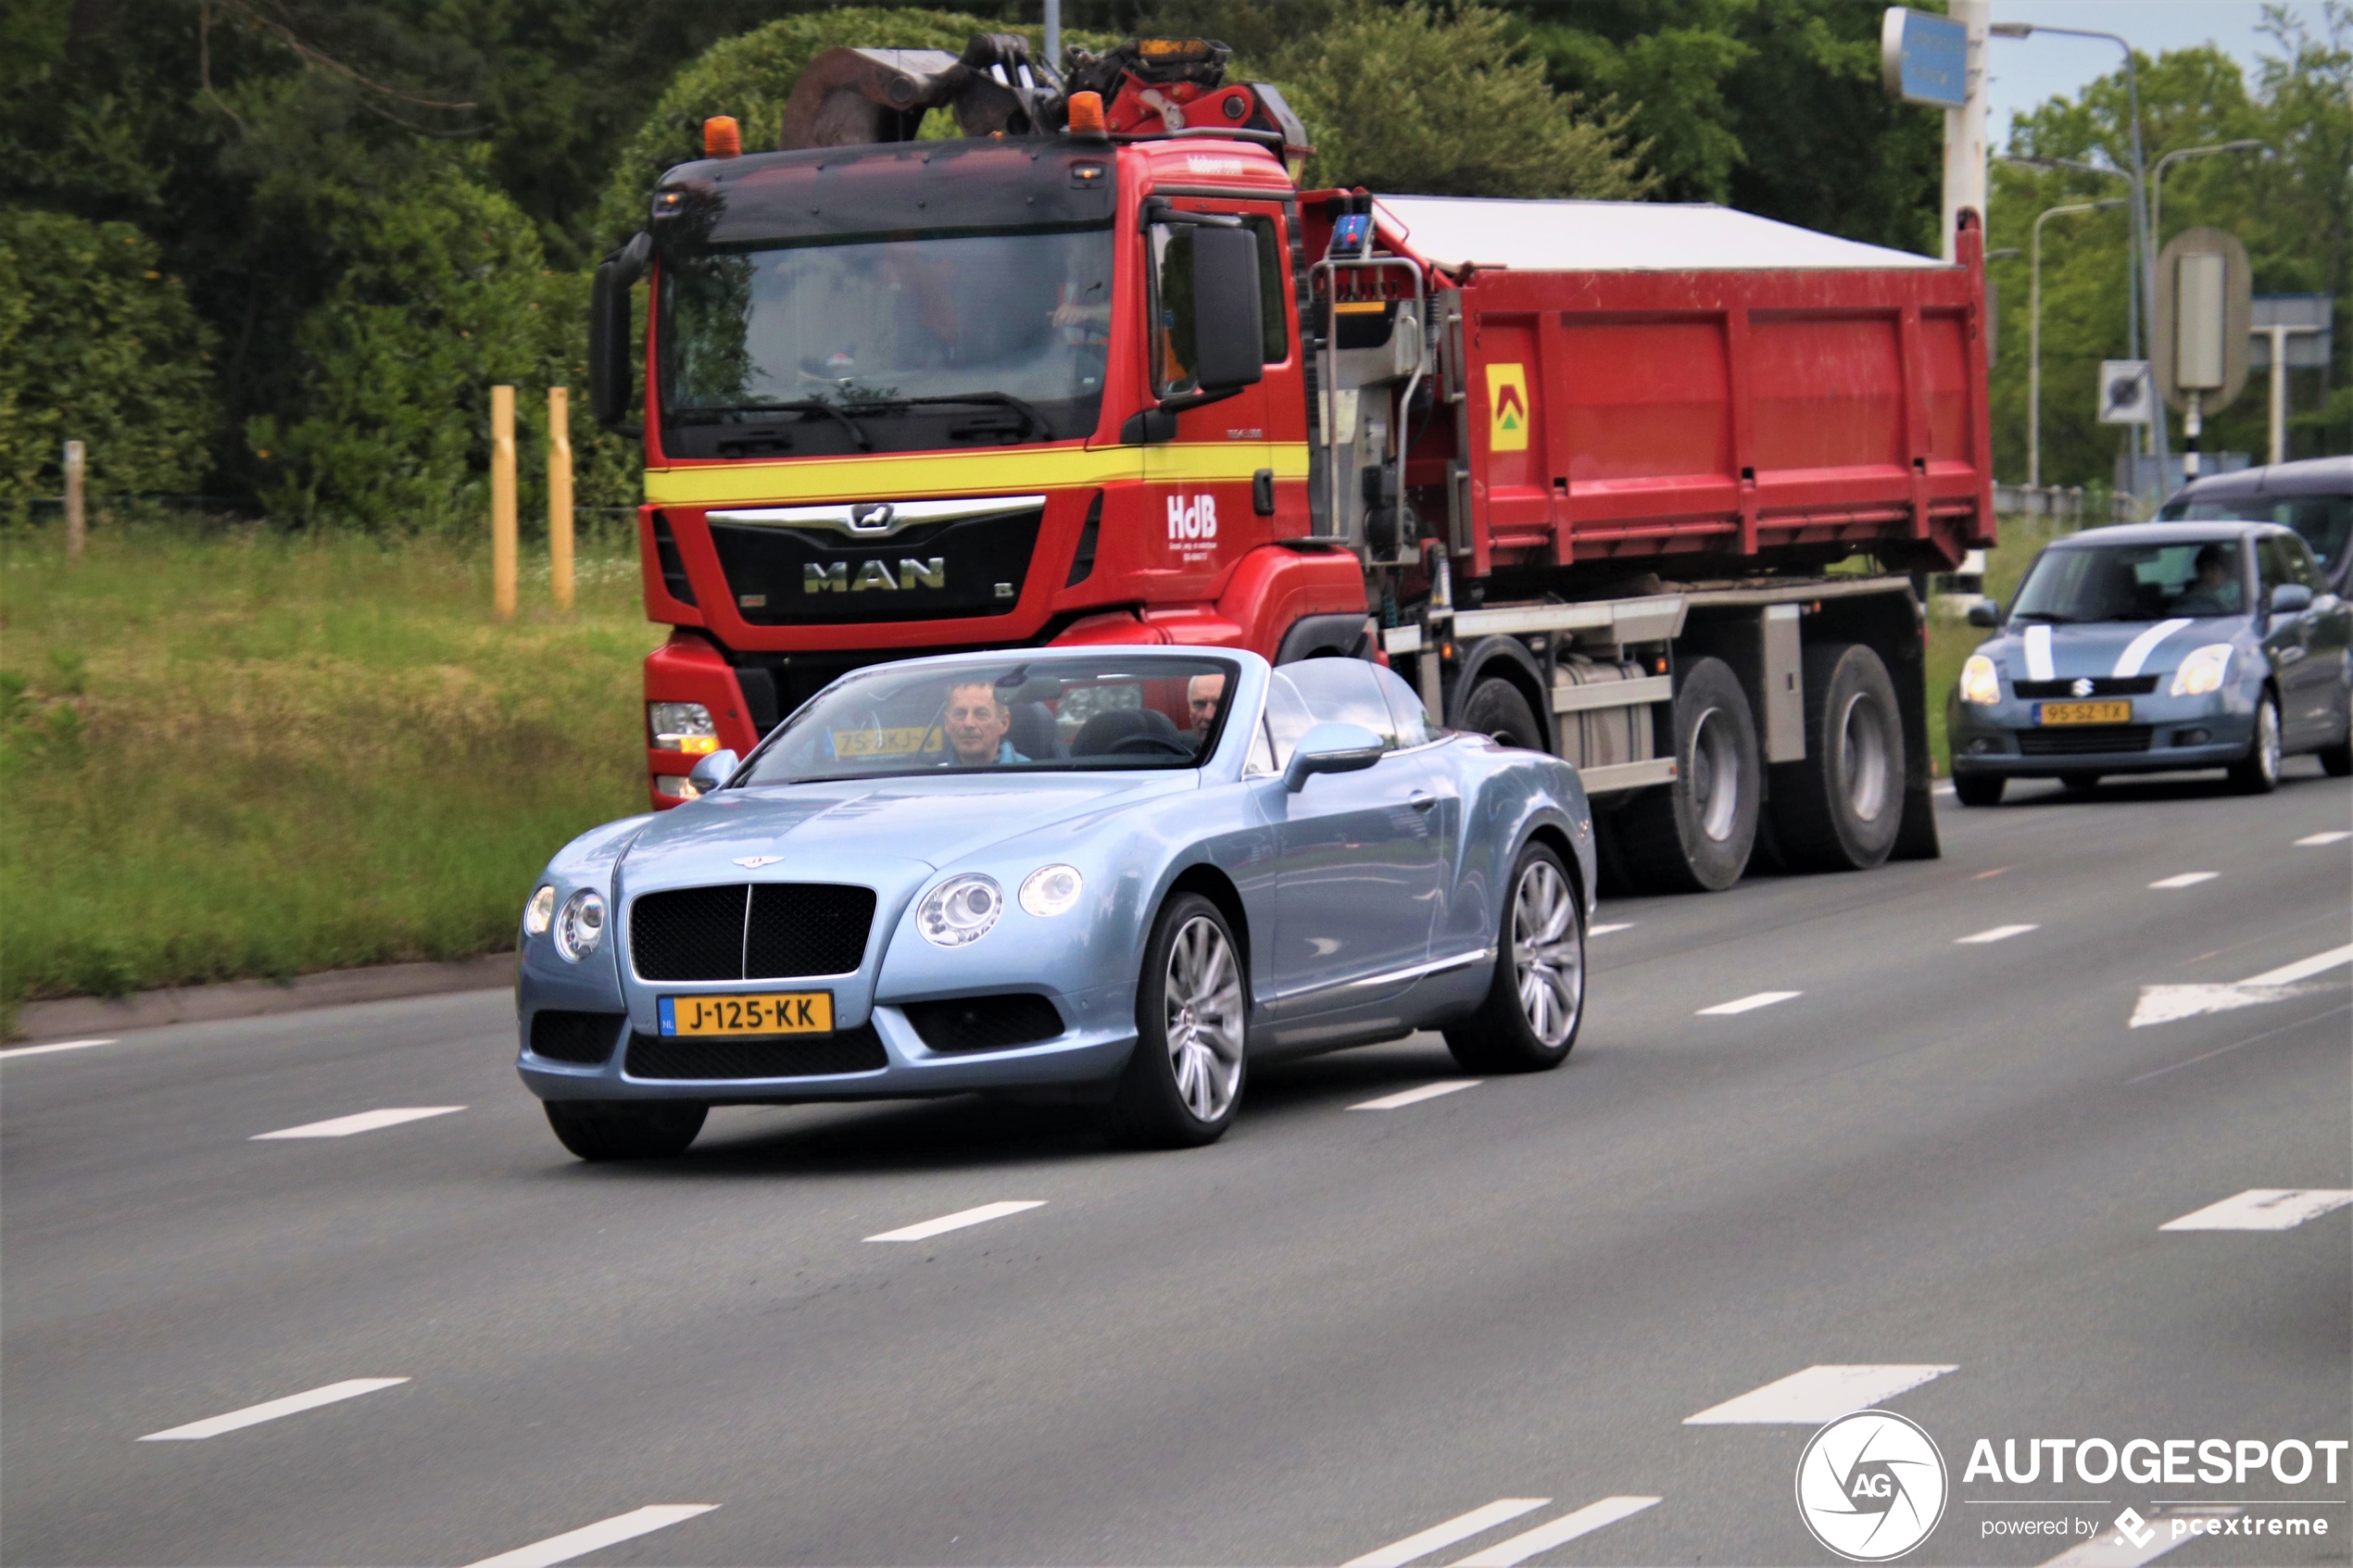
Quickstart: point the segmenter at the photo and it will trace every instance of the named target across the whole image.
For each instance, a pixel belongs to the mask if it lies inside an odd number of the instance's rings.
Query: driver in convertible
[[[992,682],[977,681],[955,685],[950,690],[942,721],[950,748],[949,767],[967,768],[1028,761],[1005,739],[1012,723],[1012,711],[1000,698]]]

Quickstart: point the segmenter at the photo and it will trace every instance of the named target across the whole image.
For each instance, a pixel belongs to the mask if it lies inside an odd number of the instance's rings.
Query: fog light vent
[[[2204,728],[2189,728],[2174,732],[2173,744],[2177,746],[2196,746],[2208,743],[2210,737],[2208,730]]]

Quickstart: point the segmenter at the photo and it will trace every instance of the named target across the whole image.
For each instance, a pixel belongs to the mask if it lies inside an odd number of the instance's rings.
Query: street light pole
[[[2226,143],[2178,149],[2168,153],[2159,158],[2150,175],[2151,230],[2152,243],[2162,247],[2161,209],[2162,177],[2167,168],[2174,162],[2195,157],[2242,151],[2271,151],[2269,144],[2258,139],[2241,139]]]
[[[2040,387],[2040,325],[2042,309],[2041,266],[2043,226],[2052,217],[2080,214],[2123,205],[2124,198],[2108,198],[2103,200],[2056,206],[2039,214],[2032,227],[2031,256],[2029,458],[2029,489],[2040,490],[2039,426]]]

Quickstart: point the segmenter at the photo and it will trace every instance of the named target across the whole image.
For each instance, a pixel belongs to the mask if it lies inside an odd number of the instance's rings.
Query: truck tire
[[[1866,870],[1883,863],[1894,847],[1903,814],[1906,759],[1894,685],[1878,654],[1862,644],[1826,644],[1804,649],[1806,758],[1773,768],[1772,808],[1775,842],[1790,869],[1800,871]]]
[[[1672,705],[1673,739],[1679,776],[1668,785],[1644,791],[1619,812],[1615,823],[1623,867],[1638,887],[1648,892],[1718,891],[1737,883],[1751,856],[1760,815],[1763,772],[1752,710],[1739,679],[1722,660],[1704,657],[1686,666],[1679,678]]]
[[[1504,746],[1541,751],[1546,749],[1542,731],[1524,694],[1507,679],[1492,678],[1481,681],[1474,687],[1463,709],[1460,727],[1466,732],[1487,734]]]

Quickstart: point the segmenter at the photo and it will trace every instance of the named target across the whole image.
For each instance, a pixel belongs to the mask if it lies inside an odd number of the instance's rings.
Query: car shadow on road
[[[2160,774],[2111,776],[2086,789],[2069,789],[2051,781],[2023,781],[2034,792],[2007,794],[1998,809],[2012,808],[2042,808],[2124,803],[2150,803],[2207,799],[2231,800],[2244,798],[2224,775],[2215,772],[2181,772]],[[2284,793],[2327,781],[2316,758],[2292,758],[2284,761],[2279,789]]]

